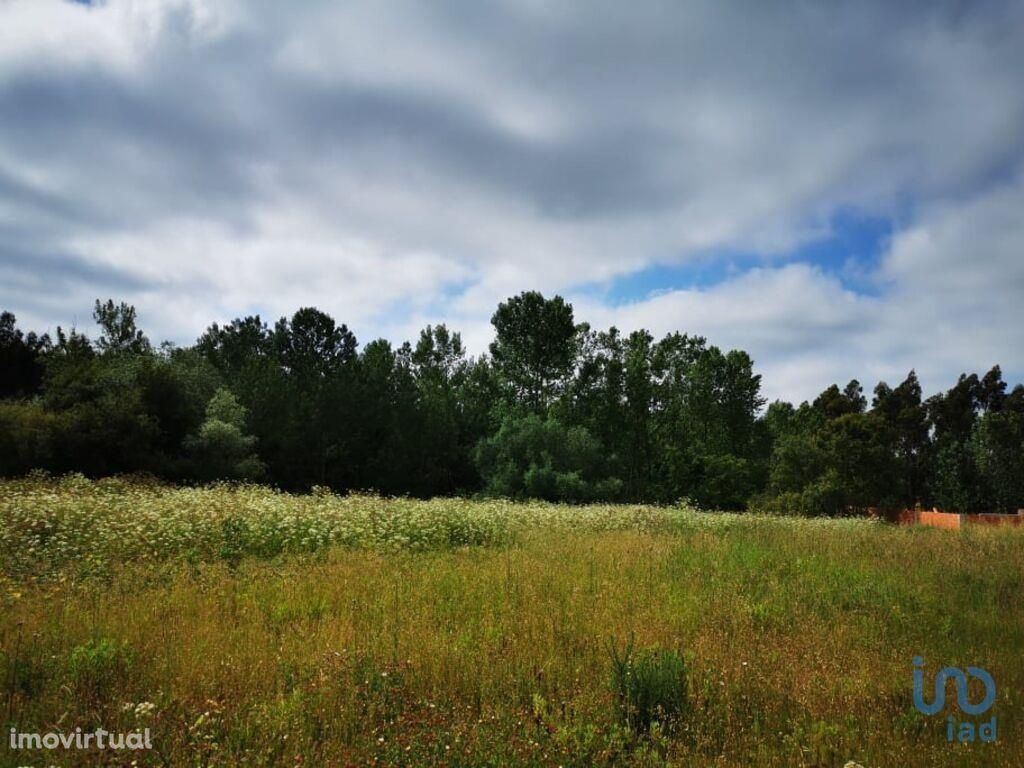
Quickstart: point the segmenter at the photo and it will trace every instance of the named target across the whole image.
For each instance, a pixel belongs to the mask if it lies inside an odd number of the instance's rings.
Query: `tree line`
[[[352,330],[318,309],[304,308],[270,326],[257,315],[213,325],[190,347],[154,346],[138,327],[135,308],[125,303],[95,302],[96,337],[58,328],[54,338],[20,330],[12,313],[0,315],[0,475],[14,476],[36,469],[90,474],[149,473],[174,482],[255,480],[291,490],[325,487],[413,495],[480,494],[574,502],[603,500],[672,503],[684,498],[703,507],[839,515],[871,507],[936,506],[957,511],[1012,511],[1024,506],[1024,385],[1009,390],[997,365],[982,376],[963,374],[950,390],[925,399],[914,371],[894,388],[883,382],[873,389],[870,404],[859,381],[830,386],[812,402],[766,404],[750,355],[738,349],[724,352],[701,337],[673,332],[658,340],[646,331],[596,330],[576,320],[569,302],[526,291],[501,303],[492,318],[495,335],[488,354],[469,357],[458,334],[441,325],[424,327],[416,341],[395,346],[381,338],[360,347]]]

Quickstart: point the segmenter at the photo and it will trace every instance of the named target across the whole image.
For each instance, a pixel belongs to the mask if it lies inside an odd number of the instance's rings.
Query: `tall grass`
[[[19,731],[152,728],[154,751],[136,756],[140,765],[466,765],[721,765],[834,766],[853,759],[865,766],[1020,765],[1024,708],[1024,538],[1019,531],[899,529],[860,521],[787,520],[636,507],[569,507],[444,500],[425,502],[316,494],[299,498],[256,488],[194,490],[72,479],[0,483],[0,712]],[[929,667],[983,665],[996,679],[999,738],[996,744],[948,745],[942,716],[922,717],[911,705],[911,659],[923,655]],[[624,719],[608,638],[619,652],[632,637],[634,653],[657,662],[656,680],[685,680],[685,692],[667,686],[657,698],[679,708],[672,728],[654,703],[646,730]],[[110,765],[110,754],[17,754],[3,747],[0,765]]]

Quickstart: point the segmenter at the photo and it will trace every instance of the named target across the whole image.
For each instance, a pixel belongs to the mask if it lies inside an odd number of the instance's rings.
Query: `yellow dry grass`
[[[142,765],[202,766],[479,765],[600,765],[839,766],[852,759],[865,766],[1024,765],[1024,661],[1024,535],[1019,531],[901,529],[860,521],[771,519],[636,507],[563,507],[449,500],[426,502],[320,495],[293,497],[256,488],[193,490],[74,479],[0,483],[0,601],[0,711],[19,732],[151,728],[155,749],[130,756]],[[690,712],[681,729],[635,737],[616,722],[611,690],[609,645],[633,636],[637,645],[676,649],[688,660]],[[943,715],[922,717],[911,704],[911,658],[924,655],[931,672],[941,666],[983,665],[998,683],[996,744],[948,744]],[[96,752],[24,753],[4,748],[0,765],[111,765],[131,761]],[[119,538],[86,532],[90,521]],[[92,550],[85,557],[79,539],[91,536]],[[310,543],[308,531],[333,531]]]

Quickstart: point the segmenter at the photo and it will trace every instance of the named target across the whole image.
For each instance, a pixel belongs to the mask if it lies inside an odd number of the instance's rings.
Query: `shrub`
[[[264,474],[265,467],[255,454],[256,437],[245,434],[246,416],[247,412],[230,390],[222,388],[216,391],[207,406],[206,419],[201,426],[197,435],[189,436],[185,441],[185,446],[193,455],[196,477],[207,480],[222,479],[256,480]]]
[[[75,647],[70,654],[69,663],[69,673],[81,698],[101,699],[109,686],[126,676],[131,666],[132,654],[125,643],[105,638],[100,638]]]
[[[474,452],[474,460],[484,482],[486,495],[520,499],[538,499],[575,503],[614,499],[621,494],[622,480],[610,476],[607,458],[600,442],[583,427],[566,426],[555,418],[544,418],[532,414],[519,418],[507,418],[495,436],[481,440]]]
[[[849,499],[832,473],[826,473],[824,476],[810,483],[800,491],[786,491],[773,494],[769,492],[752,497],[749,507],[752,511],[768,514],[801,516],[805,517],[836,516],[843,515],[849,506]]]
[[[616,699],[617,714],[623,724],[639,735],[648,734],[655,722],[671,730],[685,717],[688,707],[686,666],[682,657],[674,651],[655,647],[636,650],[633,639],[629,639],[621,655],[613,643],[610,648],[612,667],[612,686]]]

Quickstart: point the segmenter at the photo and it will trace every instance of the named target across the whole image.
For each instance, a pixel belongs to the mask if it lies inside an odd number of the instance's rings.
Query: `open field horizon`
[[[0,482],[0,601],[0,706],[19,733],[150,727],[155,749],[131,756],[141,765],[714,765],[843,766],[1019,765],[1022,753],[1024,610],[1024,537],[1018,529],[945,531],[897,527],[860,519],[809,519],[697,512],[687,508],[342,497],[324,492],[298,496],[252,486],[197,489],[73,477]],[[945,715],[921,716],[912,703],[912,659],[924,656],[928,680],[941,666],[983,666],[997,683],[996,743],[949,744]],[[622,719],[614,684],[614,659],[632,644],[638,653],[657,648],[684,660],[685,705],[672,721],[638,730]],[[82,751],[65,758],[4,748],[0,764],[111,765],[110,752]]]
[[[0,768],[334,768],[392,766],[603,768],[1024,768],[1024,0],[810,2],[447,0],[0,0],[0,744]]]

